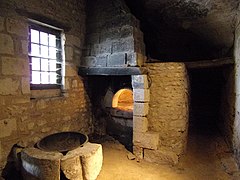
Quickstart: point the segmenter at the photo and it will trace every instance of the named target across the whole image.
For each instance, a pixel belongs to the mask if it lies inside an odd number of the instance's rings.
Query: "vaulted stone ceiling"
[[[193,60],[210,59],[231,56],[234,36],[234,29],[236,22],[237,13],[239,12],[239,8],[240,0],[126,0],[126,2],[135,16],[140,19],[145,36],[145,42],[147,46],[147,51],[149,56],[163,60],[177,61],[177,59],[186,60]]]

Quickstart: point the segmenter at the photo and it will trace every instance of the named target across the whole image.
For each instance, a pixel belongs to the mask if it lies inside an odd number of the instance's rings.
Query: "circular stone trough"
[[[77,132],[59,132],[61,133],[57,133],[49,135],[40,140],[37,144],[37,147],[42,150],[50,152],[55,151],[62,153],[65,153],[72,150],[82,146],[86,143],[88,142],[88,136]]]
[[[101,170],[103,159],[102,147],[101,144],[92,143],[88,142],[88,136],[77,132],[62,132],[49,135],[40,140],[36,145],[38,147],[28,147],[22,150],[21,154],[22,172],[23,179],[44,179],[48,180],[65,178],[68,179],[80,179],[91,180],[96,179],[99,174]]]

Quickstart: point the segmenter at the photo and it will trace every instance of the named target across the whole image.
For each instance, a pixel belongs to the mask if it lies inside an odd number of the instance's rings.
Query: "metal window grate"
[[[29,61],[31,76],[31,89],[57,88],[61,87],[62,81],[62,52],[61,35],[61,31],[59,31],[39,25],[35,24],[29,24]]]

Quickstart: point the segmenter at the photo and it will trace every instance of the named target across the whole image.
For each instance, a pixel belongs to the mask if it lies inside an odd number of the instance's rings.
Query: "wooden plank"
[[[229,65],[233,65],[234,63],[233,59],[232,57],[228,57],[228,58],[217,59],[211,60],[198,61],[190,62],[184,62],[187,68],[189,69],[200,68],[204,68],[219,67]]]

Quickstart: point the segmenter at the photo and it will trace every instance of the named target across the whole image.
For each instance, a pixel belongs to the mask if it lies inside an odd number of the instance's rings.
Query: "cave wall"
[[[85,33],[85,0],[79,0],[62,1],[52,0],[41,0],[37,1],[31,0],[10,0],[1,0],[0,5],[0,171],[6,163],[8,154],[12,146],[17,143],[21,146],[33,145],[41,138],[51,133],[65,131],[77,131],[85,133],[91,133],[92,129],[91,120],[91,109],[89,100],[84,83],[84,79],[77,75],[77,66],[79,65]],[[54,92],[50,90],[44,90],[43,92],[30,90],[29,62],[28,55],[28,18],[36,19],[45,23],[51,22],[55,26],[61,25],[66,26],[65,35],[65,67],[64,86],[61,92]],[[37,97],[33,99],[33,95],[43,94],[45,97]]]
[[[235,71],[233,66],[229,66],[229,67],[224,68],[222,72],[223,76],[222,82],[223,82],[221,91],[221,99],[219,119],[220,120],[218,124],[218,126],[222,135],[224,135],[226,141],[230,147],[233,147],[234,125],[235,118],[234,120],[235,114]]]
[[[155,59],[160,59],[163,61],[191,61],[207,59],[216,59],[218,58],[232,56],[234,37],[234,29],[236,17],[238,11],[239,2],[235,0],[170,0],[166,1],[146,0],[125,0],[132,12],[141,22],[141,28],[144,33],[147,55]]]

